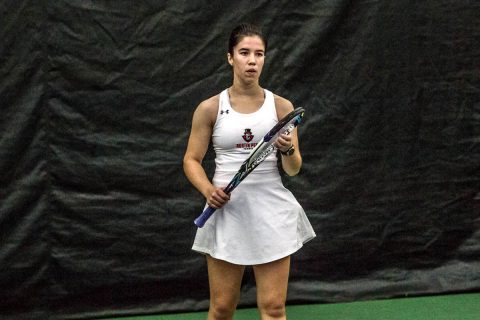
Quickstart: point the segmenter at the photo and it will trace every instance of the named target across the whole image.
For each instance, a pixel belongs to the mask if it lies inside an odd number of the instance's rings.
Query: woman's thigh
[[[241,284],[244,272],[245,266],[232,264],[225,261],[216,259],[210,256],[207,256],[207,261],[211,303],[223,305],[224,307],[231,305],[236,306],[239,300]]]
[[[257,298],[259,305],[266,304],[272,304],[277,305],[285,303],[287,294],[288,283],[290,267],[290,256],[268,263],[253,266],[255,276],[257,291]]]

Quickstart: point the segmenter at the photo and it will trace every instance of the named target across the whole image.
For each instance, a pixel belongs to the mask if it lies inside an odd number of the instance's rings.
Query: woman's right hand
[[[221,188],[212,188],[214,189],[209,192],[209,194],[206,198],[208,205],[213,208],[218,209],[219,209],[225,205],[230,199],[230,195],[224,192],[225,191]]]

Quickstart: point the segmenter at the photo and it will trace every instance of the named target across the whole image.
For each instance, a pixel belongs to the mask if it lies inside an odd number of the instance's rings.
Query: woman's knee
[[[282,318],[286,316],[286,311],[285,302],[284,300],[280,298],[271,297],[266,299],[261,299],[257,302],[260,313],[272,318]]]
[[[220,300],[220,301],[216,300],[218,301],[212,301],[210,305],[210,309],[209,312],[213,318],[214,319],[232,319],[232,318],[237,306],[237,304],[230,301],[224,301]]]

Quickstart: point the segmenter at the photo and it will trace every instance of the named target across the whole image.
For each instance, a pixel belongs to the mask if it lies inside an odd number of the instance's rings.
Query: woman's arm
[[[229,199],[229,195],[225,194],[222,189],[216,187],[210,182],[202,165],[203,159],[208,149],[216,116],[218,101],[218,97],[213,97],[203,102],[198,106],[193,115],[191,131],[183,161],[183,166],[185,174],[188,179],[197,190],[205,197],[208,204],[217,209],[223,206]],[[217,103],[215,105],[215,99]]]
[[[286,151],[292,147],[294,148],[294,152],[290,155],[285,155],[281,153],[281,158],[282,166],[284,170],[289,176],[293,176],[298,174],[302,165],[302,159],[299,147],[297,131],[297,127],[288,135],[280,135],[275,144],[276,147],[281,151]],[[275,103],[277,114],[278,119],[280,119],[287,115],[290,112],[294,110],[293,106],[291,102],[279,96],[275,96]]]

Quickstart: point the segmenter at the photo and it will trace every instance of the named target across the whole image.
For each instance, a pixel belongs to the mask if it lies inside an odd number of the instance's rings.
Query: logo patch
[[[255,137],[254,136],[251,131],[251,129],[247,129],[249,128],[245,129],[244,134],[242,137],[244,140],[244,141],[248,142],[253,141],[251,140]]]

